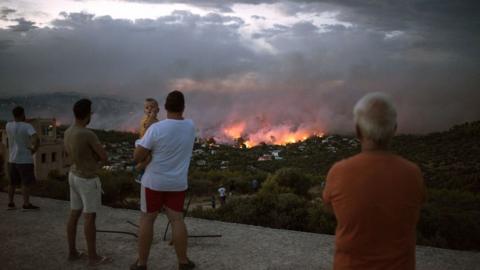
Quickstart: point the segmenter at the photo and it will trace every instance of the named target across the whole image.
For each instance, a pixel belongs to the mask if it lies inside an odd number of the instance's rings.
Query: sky
[[[204,134],[216,134],[234,125],[241,125],[244,133],[255,134],[262,131],[265,136],[270,130],[288,129],[293,132],[304,130],[311,132],[349,132],[353,131],[352,108],[356,101],[367,92],[380,91],[391,95],[397,107],[400,133],[420,133],[443,130],[456,124],[480,119],[480,2],[439,0],[377,1],[346,0],[340,1],[298,1],[264,0],[222,1],[186,0],[180,1],[130,0],[0,0],[0,97],[60,92],[77,92],[92,96],[100,95],[111,96],[139,102],[148,97],[155,97],[162,103],[167,93],[174,89],[184,91],[187,101],[186,115],[193,119]]]

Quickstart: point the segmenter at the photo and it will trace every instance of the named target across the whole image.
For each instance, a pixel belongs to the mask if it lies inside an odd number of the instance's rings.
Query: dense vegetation
[[[281,146],[261,145],[248,149],[214,144],[206,142],[196,143],[190,171],[190,195],[206,203],[193,206],[189,214],[196,217],[288,229],[332,234],[335,227],[335,218],[324,210],[321,201],[321,192],[327,171],[334,162],[359,152],[359,145],[354,143],[354,138],[346,136],[330,136],[326,138],[313,137],[303,142]],[[428,192],[428,199],[422,209],[418,230],[418,244],[457,249],[480,250],[480,167],[480,121],[456,126],[445,132],[422,135],[402,135],[395,137],[391,147],[393,151],[418,164],[423,171]],[[103,197],[104,203],[115,207],[137,208],[138,186],[133,180],[134,174],[125,172],[102,172],[101,177],[105,193]],[[52,175],[50,180],[39,182],[33,193],[60,199],[68,199],[68,187],[64,176]],[[234,196],[228,197],[226,205],[216,209],[206,206],[211,196],[216,194],[219,185],[224,185],[230,192],[232,187]],[[135,134],[110,131],[96,131],[102,141],[111,142],[134,141]],[[280,150],[281,159],[276,160],[258,161],[259,156]],[[251,182],[255,179],[262,184],[258,192],[252,191]]]
[[[428,199],[422,209],[417,232],[419,244],[454,249],[480,250],[480,121],[456,126],[446,132],[429,134],[425,136],[403,135],[395,137],[392,146],[393,151],[418,164],[423,171],[428,193]],[[335,162],[358,152],[358,147],[349,147],[345,142],[344,137],[334,137],[330,139],[337,148],[335,153],[324,150],[326,146],[320,143],[321,138],[311,138],[304,142],[305,150],[298,151],[299,144],[292,144],[284,147],[283,161],[265,161],[257,164],[256,169],[269,174],[268,178],[258,178],[266,181],[256,196],[240,196],[229,201],[226,206],[217,210],[196,208],[192,213],[193,216],[213,219],[279,228],[326,233],[334,233],[335,219],[324,210],[319,199],[320,191],[314,187],[321,187],[328,169]],[[308,194],[301,194],[289,190],[289,183],[284,184],[285,171],[292,171],[287,167],[296,167],[288,178],[295,179],[295,185],[302,185],[307,182],[313,186]],[[242,158],[238,151],[232,155],[230,162],[251,168],[251,158]],[[260,154],[262,148],[270,148],[264,145],[247,151],[244,156]],[[299,178],[297,174],[304,175]]]

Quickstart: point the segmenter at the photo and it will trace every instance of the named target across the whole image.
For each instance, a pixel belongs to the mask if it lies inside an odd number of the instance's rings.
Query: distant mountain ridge
[[[0,98],[0,119],[5,120],[12,119],[11,112],[14,106],[19,105],[24,107],[26,111],[27,117],[55,118],[62,124],[68,124],[72,122],[73,118],[72,109],[74,102],[82,98],[90,98],[93,103],[93,108],[94,113],[92,121],[92,127],[102,129],[114,129],[129,130],[135,126],[143,111],[140,103],[116,97],[104,96],[88,96],[80,93],[70,92],[65,93],[57,93],[39,94],[23,96],[16,96],[5,98]]]

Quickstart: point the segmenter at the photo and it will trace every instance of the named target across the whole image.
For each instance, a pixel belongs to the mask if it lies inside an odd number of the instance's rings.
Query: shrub
[[[116,172],[100,171],[99,175],[102,185],[103,192],[102,198],[102,202],[107,205],[115,207],[123,207],[127,204],[131,209],[131,206],[127,199],[133,197],[138,199],[140,192],[140,185],[134,181],[134,175],[130,173],[120,172]]]
[[[282,168],[277,171],[266,180],[261,189],[261,193],[269,192],[278,193],[293,193],[298,195],[307,197],[309,189],[312,185],[312,181],[299,170],[300,169],[291,168]]]
[[[69,188],[68,181],[61,181],[53,179],[46,179],[48,180],[37,181],[35,185],[32,186],[31,194],[35,196],[39,196],[62,200],[69,200]]]
[[[453,190],[439,190],[431,189],[428,194],[428,198],[427,202],[422,209],[420,218],[417,229],[418,239],[419,244],[427,245],[446,248],[461,249],[478,249],[480,245],[480,217],[480,196],[465,192]]]

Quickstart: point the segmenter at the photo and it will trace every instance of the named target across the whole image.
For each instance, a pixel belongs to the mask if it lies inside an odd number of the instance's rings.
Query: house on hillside
[[[280,155],[281,150],[274,150],[270,153],[272,153],[271,156],[276,160],[281,160],[283,159]]]
[[[68,171],[69,166],[66,160],[63,141],[62,139],[57,138],[56,121],[55,119],[47,119],[38,118],[34,119],[29,119],[26,121],[33,126],[39,136],[40,144],[38,149],[34,156],[35,172],[35,177],[39,180],[44,180],[48,178],[49,174],[66,175]],[[2,144],[4,144],[8,151],[8,139],[4,127],[0,131]]]
[[[256,160],[259,161],[271,161],[272,159],[272,155],[266,154],[265,154],[261,156]]]

